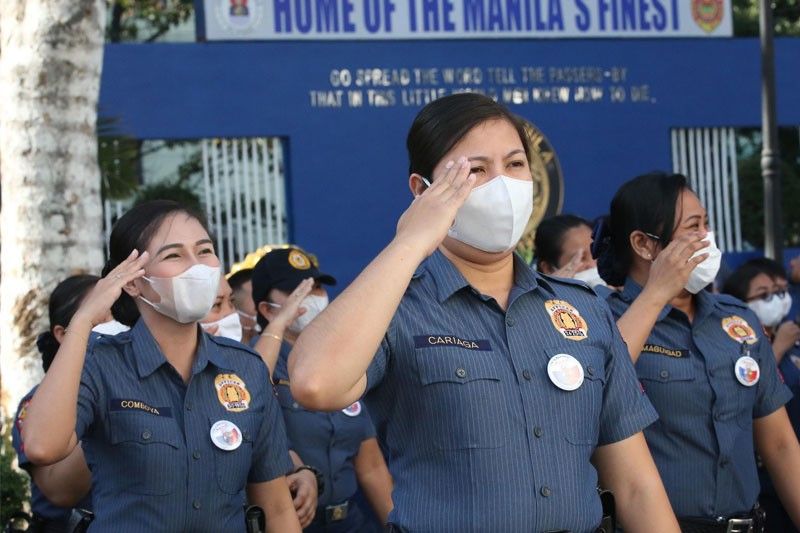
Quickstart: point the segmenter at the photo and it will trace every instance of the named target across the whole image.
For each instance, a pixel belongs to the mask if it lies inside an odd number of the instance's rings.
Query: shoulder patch
[[[578,287],[592,294],[593,295],[598,296],[597,292],[586,283],[580,280],[569,278],[564,278],[556,277],[541,273],[542,272],[537,272],[537,275],[543,278],[552,283],[571,286]]]

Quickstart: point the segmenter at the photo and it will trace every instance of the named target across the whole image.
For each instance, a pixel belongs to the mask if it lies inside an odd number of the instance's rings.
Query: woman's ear
[[[656,240],[648,236],[643,231],[636,230],[630,234],[630,244],[634,254],[644,260],[650,262],[656,258],[658,244]]]
[[[423,180],[422,176],[416,173],[412,173],[409,178],[409,187],[414,197],[421,195],[428,187]]]
[[[140,296],[142,293],[138,286],[136,284],[136,280],[132,280],[124,285],[122,288],[123,291],[134,299]]]
[[[57,325],[53,328],[52,333],[53,335],[59,344],[61,344],[66,333],[66,328],[60,325]]]

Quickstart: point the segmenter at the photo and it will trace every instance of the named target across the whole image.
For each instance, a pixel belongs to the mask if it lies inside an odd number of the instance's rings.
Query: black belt
[[[766,522],[766,513],[758,504],[749,514],[736,517],[728,518],[721,517],[715,520],[687,517],[678,519],[682,533],[764,533]]]
[[[339,522],[347,518],[350,506],[350,500],[337,504],[322,506],[318,507],[318,508],[312,523],[321,524],[329,524]]]

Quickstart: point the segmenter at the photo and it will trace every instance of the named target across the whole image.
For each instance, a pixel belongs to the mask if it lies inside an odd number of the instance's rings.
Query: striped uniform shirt
[[[44,495],[34,481],[31,470],[34,465],[28,460],[24,450],[24,443],[22,437],[22,428],[27,412],[27,408],[39,385],[32,388],[20,401],[16,414],[12,431],[12,444],[17,454],[19,467],[31,474],[30,488],[31,494],[31,512],[35,515],[50,520],[61,521],[66,525],[72,509],[59,507],[50,502]],[[80,502],[75,505],[76,508],[91,510],[91,494],[87,494]]]
[[[313,466],[322,472],[325,482],[324,490],[318,497],[318,507],[336,504],[352,499],[358,488],[354,467],[354,459],[365,440],[375,437],[375,431],[368,414],[360,401],[341,411],[323,412],[306,410],[295,401],[290,391],[286,359],[291,348],[289,344],[284,341],[274,374],[275,386],[286,426],[290,449],[294,450],[304,462]]]
[[[394,479],[392,523],[412,531],[539,531],[564,528],[576,532],[593,531],[601,521],[601,505],[596,491],[597,473],[589,460],[596,447],[627,439],[655,420],[656,414],[640,389],[627,351],[606,305],[584,283],[541,277],[514,255],[515,278],[506,312],[491,298],[477,292],[438,250],[423,263],[413,277],[368,372],[367,402]],[[561,353],[573,364],[570,372],[549,376],[548,363]],[[585,380],[573,391],[563,390],[554,383],[578,385],[581,370]]]
[[[264,482],[283,476],[292,468],[279,407],[269,383],[266,367],[258,355],[240,343],[200,332],[196,357],[188,385],[166,359],[142,319],[131,330],[113,337],[104,337],[90,344],[81,380],[78,403],[76,433],[83,440],[84,452],[93,477],[93,501],[96,515],[92,531],[240,531],[244,529],[245,484]],[[238,435],[230,428],[224,437],[241,444],[235,450],[225,451],[212,442],[211,428],[219,420],[232,421],[239,429]]]
[[[690,323],[686,315],[670,306],[663,308],[636,364],[637,374],[659,415],[659,421],[645,430],[645,435],[676,514],[680,517],[725,518],[751,510],[757,500],[759,485],[753,446],[753,419],[768,415],[785,404],[792,396],[780,378],[771,346],[755,314],[742,302],[728,295],[714,295],[702,290],[695,298],[696,308],[694,320]],[[641,287],[628,278],[623,292],[610,295],[608,301],[614,315],[620,317],[641,292]],[[754,370],[736,363],[747,355],[758,362],[760,377],[750,386],[741,383],[736,375],[751,384],[755,378]]]

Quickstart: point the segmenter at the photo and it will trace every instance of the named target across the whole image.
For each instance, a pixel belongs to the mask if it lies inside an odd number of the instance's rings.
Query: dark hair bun
[[[47,372],[60,346],[60,345],[51,331],[46,331],[39,335],[36,340],[36,345],[42,356],[43,371]]]

